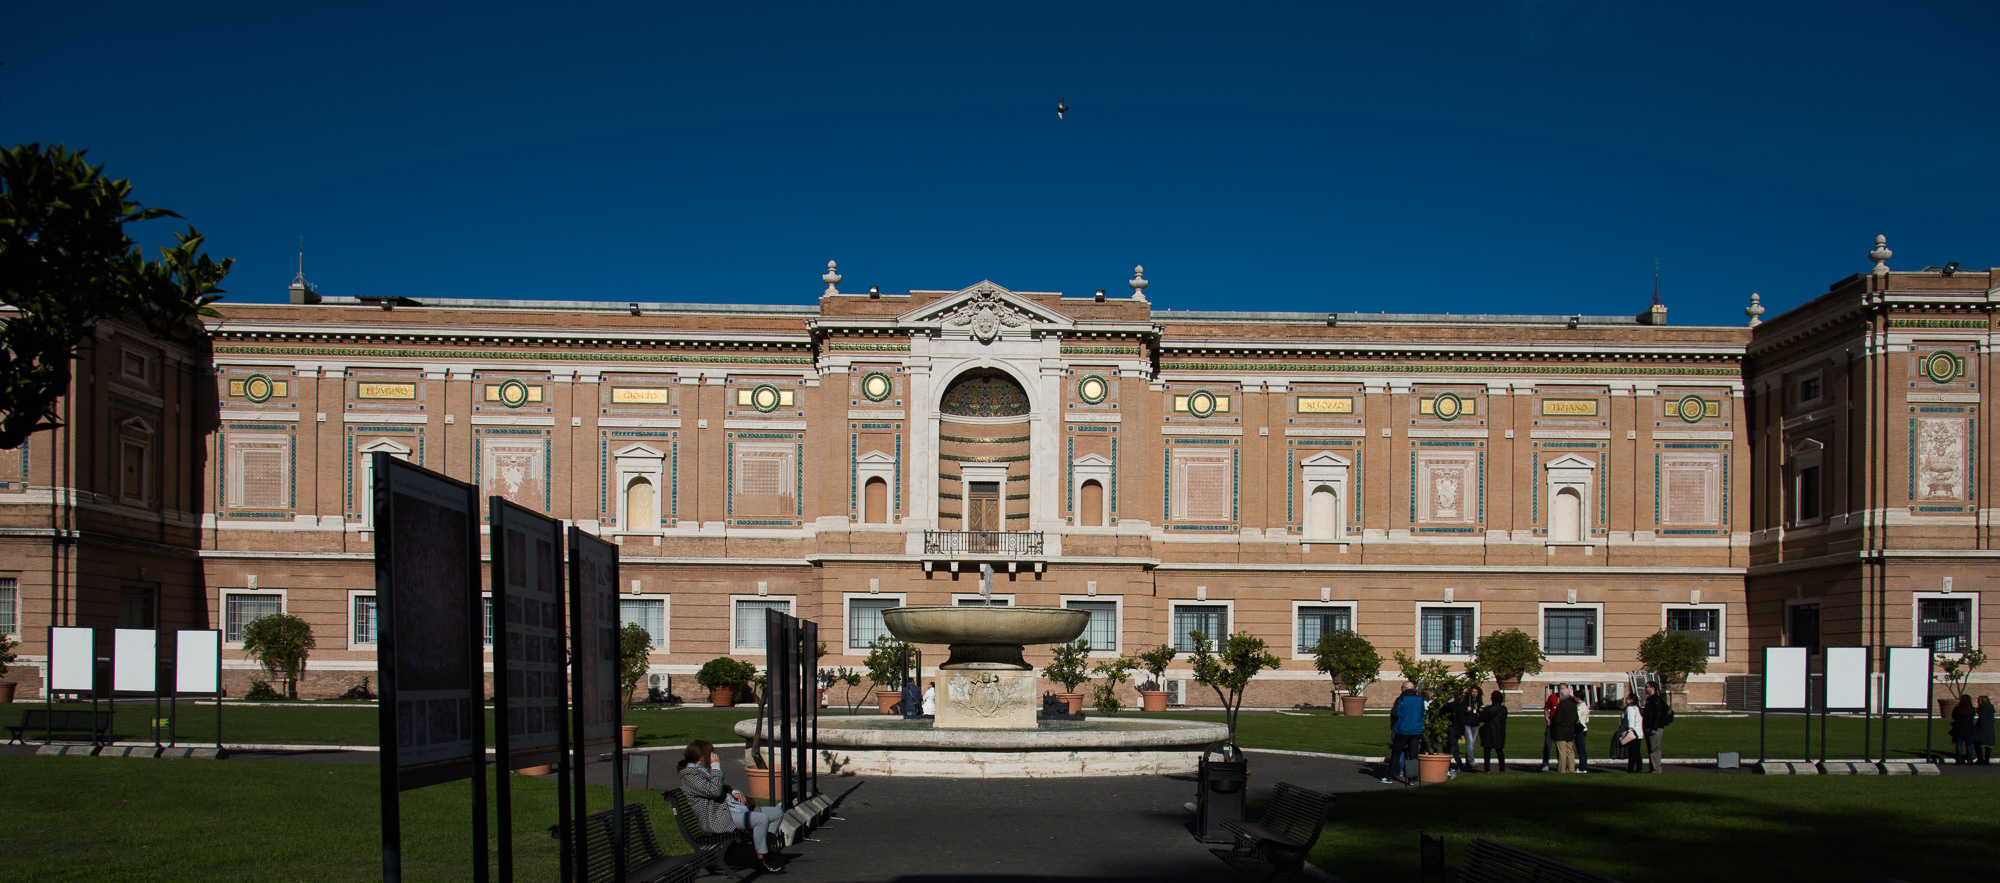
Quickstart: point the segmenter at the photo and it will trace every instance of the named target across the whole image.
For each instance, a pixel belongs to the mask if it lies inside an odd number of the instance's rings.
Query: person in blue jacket
[[[1406,785],[1411,784],[1406,773],[1408,759],[1414,756],[1418,741],[1423,731],[1425,701],[1419,696],[1414,682],[1406,680],[1403,684],[1401,694],[1392,707],[1390,718],[1392,735],[1388,759],[1389,775],[1379,779],[1384,785],[1399,781]]]

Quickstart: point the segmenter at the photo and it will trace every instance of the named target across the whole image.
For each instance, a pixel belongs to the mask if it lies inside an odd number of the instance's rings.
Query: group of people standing
[[[1954,744],[1955,763],[1989,765],[1996,742],[1995,708],[1989,696],[1979,696],[1976,705],[1966,697],[1960,697],[1953,709],[1949,731]]]
[[[1477,687],[1440,699],[1419,692],[1413,682],[1407,680],[1391,711],[1391,742],[1384,784],[1400,781],[1409,785],[1408,763],[1422,749],[1453,755],[1452,772],[1494,772],[1493,757],[1499,757],[1498,771],[1506,772],[1506,727],[1509,714],[1504,691],[1495,690],[1487,697]],[[1613,754],[1626,758],[1627,772],[1662,771],[1663,731],[1673,722],[1674,712],[1657,684],[1649,684],[1643,704],[1636,694],[1625,697],[1612,738]],[[1588,736],[1591,719],[1590,704],[1566,685],[1551,685],[1543,702],[1544,742],[1540,771],[1548,771],[1553,750],[1558,772],[1589,772]],[[1444,746],[1424,744],[1424,719],[1433,701],[1441,701],[1448,728]],[[1992,713],[1989,705],[1984,717],[1988,733],[1992,730]],[[1475,744],[1484,758],[1479,768],[1474,765]]]

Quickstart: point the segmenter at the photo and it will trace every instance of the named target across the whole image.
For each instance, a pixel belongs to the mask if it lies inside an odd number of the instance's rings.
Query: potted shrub
[[[1083,695],[1077,690],[1078,686],[1089,679],[1088,656],[1090,648],[1087,640],[1080,638],[1075,641],[1054,646],[1054,659],[1042,672],[1042,676],[1062,686],[1064,691],[1055,695],[1065,703],[1069,714],[1081,714]]]
[[[629,712],[633,694],[646,673],[652,646],[651,636],[647,630],[636,623],[626,623],[621,629],[619,635],[619,679],[622,711]],[[636,741],[636,724],[622,723],[620,729],[621,746],[632,747]]]
[[[1543,670],[1543,663],[1547,658],[1536,638],[1517,628],[1509,628],[1483,636],[1475,644],[1472,661],[1479,669],[1492,672],[1500,690],[1509,691],[1517,690],[1523,675],[1539,675]]]
[[[1165,711],[1168,703],[1168,693],[1165,686],[1165,674],[1168,666],[1178,652],[1172,645],[1162,644],[1151,650],[1143,652],[1137,658],[1138,666],[1151,675],[1151,680],[1138,686],[1142,701],[1142,709],[1148,712]]]
[[[711,702],[715,707],[728,707],[734,704],[737,686],[746,683],[755,675],[755,667],[749,663],[725,656],[713,659],[704,664],[695,676],[700,685],[709,689]]]
[[[1244,631],[1229,635],[1218,653],[1206,635],[1199,630],[1189,632],[1195,646],[1190,658],[1196,683],[1212,688],[1223,704],[1230,748],[1234,749],[1238,716],[1247,684],[1262,670],[1278,668],[1282,663],[1277,656],[1269,652],[1264,641]]]
[[[4,676],[7,670],[7,664],[15,660],[16,655],[13,651],[19,643],[8,638],[4,633],[0,633],[0,676]],[[0,682],[0,703],[13,703],[17,686],[14,682]]]
[[[1382,659],[1368,640],[1353,630],[1341,629],[1324,634],[1313,648],[1316,669],[1329,675],[1338,689],[1345,689],[1347,695],[1341,696],[1336,692],[1343,715],[1360,717],[1365,707],[1363,692],[1368,685],[1379,679]]]
[[[1662,629],[1642,640],[1638,648],[1638,656],[1643,668],[1657,675],[1665,686],[1671,707],[1676,711],[1683,711],[1687,709],[1686,680],[1689,675],[1707,673],[1707,642],[1696,635]]]
[[[1448,745],[1450,721],[1444,710],[1447,697],[1453,693],[1482,686],[1486,678],[1485,673],[1475,663],[1468,661],[1462,673],[1454,674],[1443,660],[1414,658],[1404,651],[1397,651],[1395,657],[1404,679],[1413,682],[1420,693],[1427,693],[1430,697],[1425,706],[1422,741],[1419,751],[1419,781],[1429,784],[1447,781],[1452,757],[1444,748]]]
[[[1964,700],[1966,689],[1973,672],[1985,663],[1986,655],[1982,649],[1972,649],[1953,656],[1941,656],[1936,660],[1941,673],[1940,678],[1945,684],[1949,697],[1939,697],[1940,716],[1950,719],[1957,703]]]
[[[876,689],[878,712],[889,714],[902,697],[900,692],[908,662],[909,646],[891,635],[883,634],[869,642],[870,650],[864,661],[870,681]]]
[[[1102,714],[1114,714],[1121,710],[1123,706],[1117,695],[1117,687],[1129,679],[1130,672],[1137,664],[1135,660],[1121,656],[1117,658],[1101,662],[1093,668],[1093,673],[1105,679],[1104,683],[1095,686],[1094,707]]]
[[[279,613],[260,617],[247,625],[243,633],[243,650],[265,668],[272,677],[283,680],[286,698],[296,700],[298,681],[305,669],[309,653],[317,646],[310,625],[295,615]]]
[[[748,681],[755,691],[756,718],[752,735],[747,743],[744,763],[748,785],[746,790],[752,798],[768,801],[773,800],[775,769],[765,761],[764,742],[764,728],[768,699],[768,672],[755,674]]]

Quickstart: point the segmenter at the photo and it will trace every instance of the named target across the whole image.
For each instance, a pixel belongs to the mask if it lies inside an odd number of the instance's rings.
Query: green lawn
[[[1309,751],[1366,756],[1386,755],[1389,725],[1386,716],[1349,717],[1330,713],[1297,715],[1245,714],[1239,718],[1238,742],[1242,747]],[[1758,757],[1759,718],[1680,715],[1666,732],[1665,747],[1668,757],[1711,758],[1721,751],[1739,751],[1746,759]],[[1772,716],[1767,724],[1766,745],[1772,758],[1802,758],[1806,747],[1803,718]],[[1539,714],[1510,716],[1508,755],[1513,761],[1539,761],[1542,748],[1542,729]],[[1860,758],[1863,751],[1863,720],[1848,718],[1828,718],[1826,753],[1831,758]],[[1890,723],[1890,757],[1914,757],[1922,752],[1925,728],[1923,719],[1897,719]],[[1608,713],[1597,714],[1590,732],[1589,752],[1594,764],[1607,761],[1615,719]],[[1949,754],[1951,748],[1944,721],[1932,724],[1932,748]],[[1877,718],[1869,735],[1869,756],[1881,757],[1881,720]],[[1156,716],[1222,722],[1221,714],[1173,714]],[[1812,720],[1812,758],[1820,758],[1820,725],[1817,717]]]
[[[1678,883],[1690,880],[1975,880],[1991,875],[1993,831],[2000,830],[2000,778],[1767,777],[1752,775],[1615,776],[1568,777],[1525,775],[1463,777],[1442,785],[1341,795],[1310,861],[1336,875],[1354,881],[1418,879],[1418,832],[1446,838],[1447,861],[1455,874],[1470,839],[1483,836],[1631,883]],[[1252,817],[1263,809],[1252,801]]]
[[[30,881],[293,881],[380,881],[379,773],[374,765],[177,761],[142,759],[0,756],[0,777],[8,790],[8,842],[0,879]],[[464,781],[403,792],[403,869],[409,881],[457,881],[470,878],[470,783]],[[558,846],[545,830],[557,820],[556,783],[516,776],[513,780],[515,862],[518,880],[556,880]],[[648,808],[664,849],[675,853],[687,851],[665,809],[650,792],[627,795]],[[610,807],[610,788],[592,787],[589,799],[592,810]]]
[[[228,743],[303,744],[373,746],[378,742],[378,714],[374,707],[342,707],[306,703],[248,706],[226,703],[222,707],[222,738]],[[743,741],[730,729],[738,721],[756,716],[754,707],[723,708],[695,707],[661,708],[638,706],[628,713],[627,721],[638,726],[638,746],[681,745],[698,738],[719,744]],[[180,704],[174,733],[181,743],[199,745],[216,741],[217,714],[214,705]],[[152,703],[121,702],[113,719],[114,737],[119,741],[150,741],[155,738],[151,727],[154,716]],[[0,717],[10,725],[19,722],[19,710],[12,715],[0,710]],[[89,703],[57,703],[56,707],[87,710]],[[19,703],[12,707],[21,710],[46,707],[37,703]],[[490,709],[487,718],[489,745],[493,731]]]

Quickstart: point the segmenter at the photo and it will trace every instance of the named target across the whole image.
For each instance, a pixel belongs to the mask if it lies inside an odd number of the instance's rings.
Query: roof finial
[[[1661,305],[1661,301],[1659,288],[1660,272],[1660,260],[1656,258],[1655,265],[1655,269],[1653,294],[1651,304],[1656,307]]]
[[[843,277],[837,272],[837,265],[835,261],[829,260],[826,273],[822,277],[822,281],[827,284],[825,295],[838,295],[837,286]]]
[[[1755,327],[1761,324],[1761,316],[1767,311],[1761,306],[1759,294],[1753,292],[1750,299],[1750,305],[1743,310],[1748,318],[1747,327]]]
[[[1135,265],[1133,278],[1127,282],[1133,293],[1133,299],[1142,302],[1146,301],[1144,291],[1150,283],[1143,277],[1143,265]]]
[[[1886,261],[1893,256],[1893,252],[1886,246],[1886,236],[1878,234],[1875,238],[1875,248],[1869,252],[1868,256],[1875,264],[1871,272],[1878,275],[1890,272],[1890,268],[1886,265]]]
[[[300,236],[298,247],[298,269],[294,279],[289,286],[291,303],[319,303],[319,298],[315,286],[306,279],[303,270],[303,236]]]

